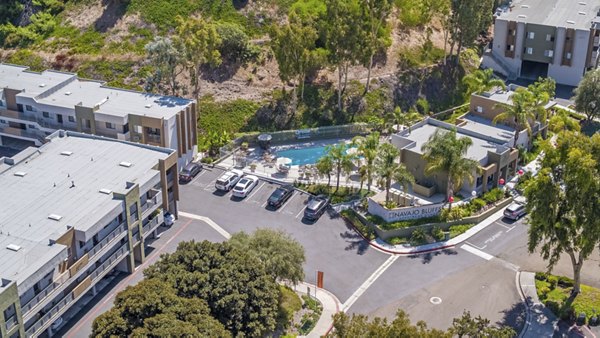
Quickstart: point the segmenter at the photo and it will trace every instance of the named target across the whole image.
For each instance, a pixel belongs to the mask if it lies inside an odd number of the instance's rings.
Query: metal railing
[[[50,322],[53,321],[58,312],[62,310],[75,300],[75,295],[73,291],[64,297],[61,301],[45,314],[31,327],[25,332],[28,337],[36,335],[40,329]],[[118,250],[107,260],[92,272],[91,279],[93,281],[99,277],[102,273],[112,267],[113,264],[125,255],[128,252],[127,243]],[[83,295],[86,292],[81,292],[79,296]]]
[[[52,295],[55,290],[64,285],[66,285],[66,282],[60,283],[53,282],[49,285],[43,290],[22,307],[22,312],[24,315],[29,313],[33,308],[41,302],[48,297]],[[89,261],[86,265],[88,265],[93,261],[92,258],[93,257],[100,253],[102,249],[106,248],[109,243],[110,243],[121,234],[126,234],[126,225],[124,222],[114,230],[88,252]],[[78,272],[85,270],[83,266]],[[75,276],[71,276],[66,280],[70,280]]]
[[[55,282],[52,282],[45,288],[33,298],[29,301],[23,306],[21,307],[23,315],[29,312],[32,308],[38,304],[43,300],[57,288],[60,284]]]
[[[13,315],[8,319],[6,321],[5,326],[7,331],[10,331],[18,322],[16,316],[17,315]]]
[[[151,220],[145,225],[144,225],[142,229],[142,233],[144,237],[154,228],[159,225],[159,217],[157,216]]]

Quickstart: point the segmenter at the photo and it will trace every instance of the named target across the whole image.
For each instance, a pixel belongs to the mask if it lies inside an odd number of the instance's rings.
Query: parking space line
[[[281,213],[285,207],[289,204],[292,199],[296,196],[300,194],[296,192],[294,192],[292,196],[277,210],[278,213]]]
[[[304,206],[300,211],[295,217],[296,219],[303,213],[307,206]]]
[[[517,225],[514,225],[514,226],[510,228],[507,230],[506,229],[506,233],[507,233],[514,229]]]
[[[515,228],[517,226],[515,225],[511,226],[513,227],[509,227],[499,222],[497,222],[493,223],[501,226],[505,228],[506,230],[507,228],[506,232],[508,232]]]
[[[208,191],[210,191],[216,189],[214,186],[216,182],[218,179],[218,177],[217,177],[206,185],[203,190]]]
[[[343,312],[347,312],[348,310],[358,299],[382,274],[401,256],[398,255],[392,255],[370,276],[362,284],[346,301],[342,304],[341,309]]]
[[[463,244],[461,247],[461,249],[478,256],[486,260],[490,260],[495,257],[482,251],[472,246],[467,244]]]
[[[259,190],[267,183],[265,182],[263,182],[260,186],[255,188],[251,194],[246,198],[245,202],[251,202],[252,197],[254,197]]]
[[[467,241],[464,242],[471,246],[480,250],[482,250],[486,248],[487,246],[487,244],[482,247],[477,246],[472,243],[471,243]]]

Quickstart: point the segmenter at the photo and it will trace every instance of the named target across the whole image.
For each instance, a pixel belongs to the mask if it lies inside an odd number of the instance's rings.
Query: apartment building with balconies
[[[0,270],[0,337],[32,337],[42,335],[52,336],[52,323],[69,320],[68,310],[84,297],[90,298],[97,293],[100,281],[108,274],[115,271],[131,272],[145,260],[145,240],[156,234],[156,230],[164,221],[164,215],[167,211],[177,216],[178,185],[177,180],[177,151],[164,148],[82,133],[59,130],[49,136],[46,143],[37,148],[31,147],[10,158],[4,157],[0,163]]]
[[[0,64],[0,146],[16,144],[19,148],[31,145],[39,146],[45,142],[45,137],[59,129],[88,133],[118,139],[163,147],[175,150],[179,159],[178,163],[180,168],[191,161],[197,153],[197,117],[195,101],[173,96],[163,96],[111,87],[100,81],[80,79],[74,74],[48,70],[40,73],[30,71],[27,67],[5,64]]]
[[[598,66],[598,53],[600,30],[600,0],[577,1],[573,0],[517,0],[504,7],[500,7],[496,13],[494,23],[494,36],[491,50],[484,55],[483,66],[492,68],[512,79],[518,77],[536,80],[539,76],[553,78],[557,83],[577,87],[585,72]]]

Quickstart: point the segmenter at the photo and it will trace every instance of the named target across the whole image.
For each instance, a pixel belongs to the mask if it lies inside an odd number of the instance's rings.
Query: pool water
[[[322,157],[326,155],[326,146],[315,146],[303,148],[282,150],[277,151],[277,155],[279,158],[284,157],[289,158],[293,161],[289,165],[298,165],[315,164]]]

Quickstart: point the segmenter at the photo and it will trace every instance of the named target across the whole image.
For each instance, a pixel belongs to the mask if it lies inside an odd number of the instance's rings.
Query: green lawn
[[[543,273],[536,273],[536,286],[538,297],[554,314],[563,319],[568,319],[573,315],[577,316],[581,313],[586,313],[586,322],[599,311],[600,313],[600,289],[581,284],[581,291],[572,303],[567,303],[573,284],[573,280],[567,277],[550,275]]]

